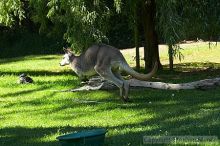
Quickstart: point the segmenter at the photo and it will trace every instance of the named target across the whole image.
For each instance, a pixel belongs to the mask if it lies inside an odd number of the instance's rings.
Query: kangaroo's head
[[[61,66],[69,65],[72,61],[74,57],[74,55],[72,51],[68,48],[66,49],[67,48],[63,48],[63,49],[65,53],[63,56],[63,58],[60,63],[60,67]]]

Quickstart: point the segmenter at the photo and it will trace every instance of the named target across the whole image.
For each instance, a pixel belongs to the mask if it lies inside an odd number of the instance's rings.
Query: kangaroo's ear
[[[63,46],[63,51],[66,53],[68,53],[68,50],[64,47]]]
[[[67,54],[73,54],[73,51],[72,53],[71,48],[67,48],[63,47],[64,52]]]
[[[71,50],[71,48],[67,48],[66,51],[66,53],[70,56],[74,56],[74,54]]]
[[[71,48],[68,48],[66,49],[69,54],[69,52],[72,53]]]

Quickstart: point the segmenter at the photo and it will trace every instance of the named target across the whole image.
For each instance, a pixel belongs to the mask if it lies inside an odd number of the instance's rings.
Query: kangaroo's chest
[[[80,77],[89,77],[95,75],[96,73],[93,66],[88,66],[90,67],[86,66],[88,67],[85,66],[73,65],[71,67],[74,72]]]

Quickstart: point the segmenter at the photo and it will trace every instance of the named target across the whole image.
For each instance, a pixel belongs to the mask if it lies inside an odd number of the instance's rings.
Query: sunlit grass
[[[119,90],[78,92],[73,93],[67,92],[56,92],[53,90],[59,90],[75,88],[80,85],[78,78],[69,67],[60,67],[58,64],[62,55],[39,55],[17,58],[0,60],[0,142],[0,146],[58,146],[59,144],[56,138],[59,135],[84,129],[90,129],[98,127],[102,127],[107,129],[106,142],[106,146],[117,146],[128,145],[132,146],[143,145],[143,136],[148,135],[205,135],[210,136],[214,135],[220,137],[220,88],[203,91],[198,90],[172,91],[148,89],[132,89],[130,92],[131,103],[124,103],[119,99]],[[206,44],[200,44],[197,49],[187,46],[183,51],[185,58],[181,63],[175,65],[175,71],[171,72],[167,70],[158,73],[155,80],[159,81],[180,82],[186,82],[200,79],[216,77],[219,76],[220,62],[219,58],[220,54],[219,47],[208,49]],[[23,72],[31,76],[34,80],[34,84],[27,84],[25,85],[17,84],[18,76]],[[163,65],[167,62],[167,53],[164,49],[161,53]],[[126,57],[130,64],[134,64],[129,57],[132,53],[127,53]]]
[[[209,48],[209,42],[200,42],[202,43],[198,43],[182,44],[180,45],[181,51],[181,52],[184,56],[180,61],[178,57],[176,58],[174,58],[174,64],[185,63],[195,62],[212,63],[220,63],[220,59],[219,55],[220,49],[220,45],[219,41],[216,47],[215,42],[212,43]],[[168,53],[168,47],[165,45],[159,45],[159,49],[160,59],[162,64],[165,65],[169,64]],[[126,54],[126,60],[128,60],[129,61],[131,66],[135,66],[134,58],[135,54],[135,49],[129,49],[129,51],[125,50],[122,50],[123,53]],[[143,56],[144,57],[143,47],[141,47],[140,50],[141,65],[144,66]]]

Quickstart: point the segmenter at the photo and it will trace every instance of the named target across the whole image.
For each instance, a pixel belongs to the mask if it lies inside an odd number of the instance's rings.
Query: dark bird
[[[33,83],[33,79],[25,74],[26,73],[22,73],[19,77],[18,83],[22,84]]]

